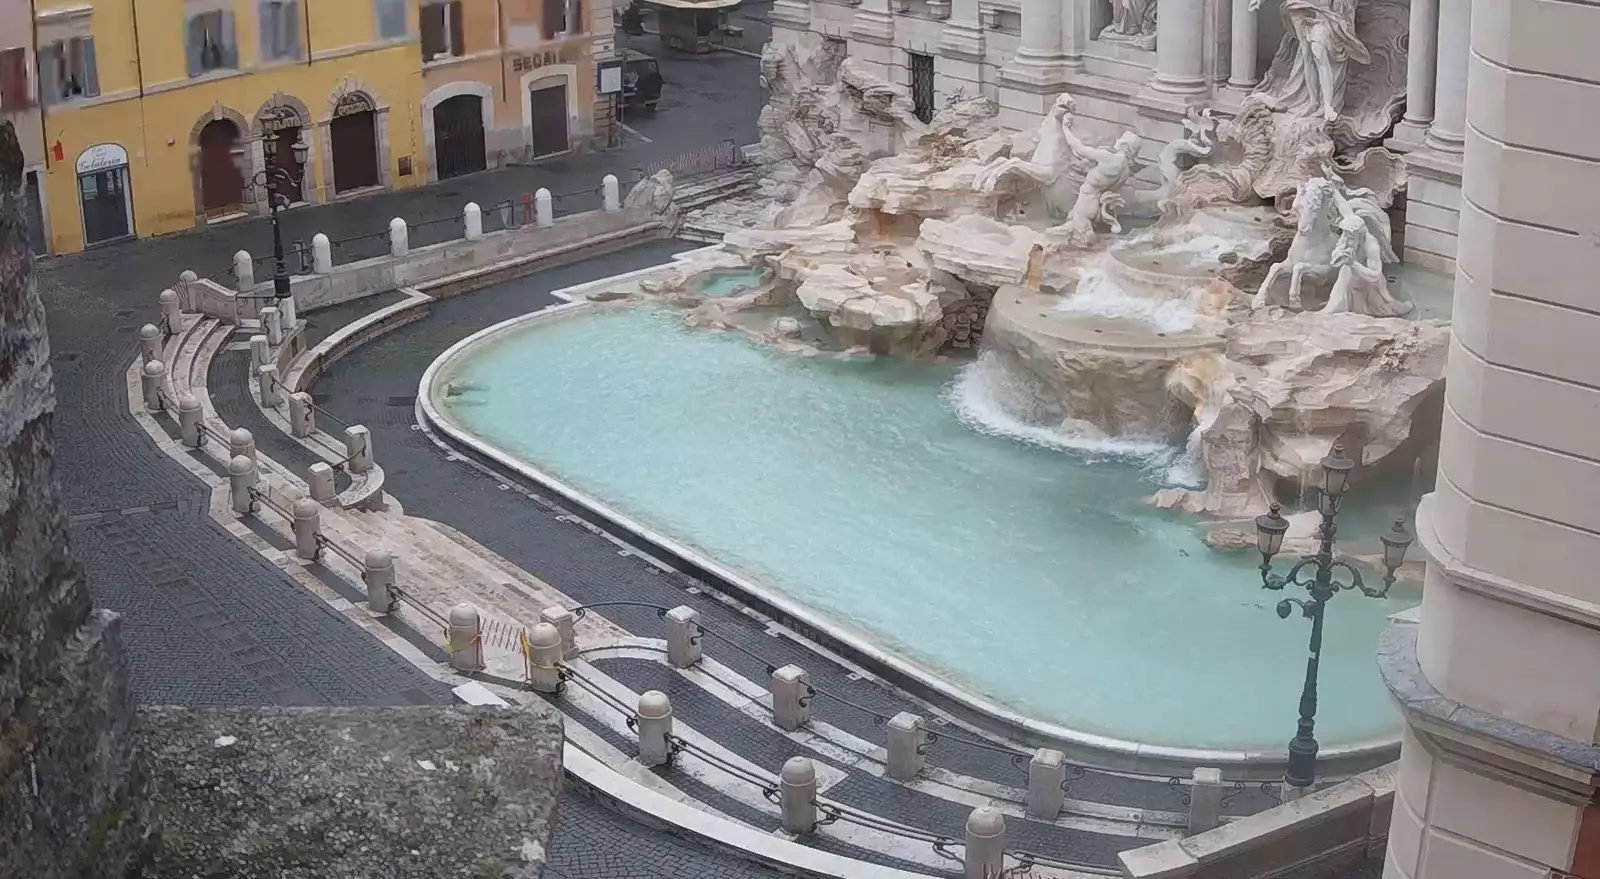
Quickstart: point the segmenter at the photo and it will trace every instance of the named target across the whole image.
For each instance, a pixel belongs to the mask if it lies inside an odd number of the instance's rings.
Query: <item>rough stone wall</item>
[[[133,701],[119,636],[120,618],[109,611],[92,609],[82,574],[68,552],[66,514],[60,503],[53,466],[52,414],[54,403],[44,311],[33,282],[22,191],[22,152],[10,122],[0,122],[0,877],[122,877],[148,856],[151,825],[147,770],[135,750]]]

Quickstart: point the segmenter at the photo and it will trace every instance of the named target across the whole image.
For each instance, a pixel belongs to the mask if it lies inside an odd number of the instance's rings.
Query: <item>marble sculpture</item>
[[[1401,108],[1393,83],[1405,66],[1393,0],[1285,0],[1288,30],[1271,72],[1231,119],[1191,109],[1177,137],[1152,149],[1154,162],[1140,161],[1147,144],[1130,131],[1100,143],[1074,131],[1074,101],[1062,93],[1034,131],[1005,131],[983,98],[954,98],[925,124],[914,116],[905,87],[873,79],[814,33],[765,49],[761,67],[773,92],[761,118],[761,219],[727,233],[716,265],[765,268],[759,290],[714,301],[694,293],[692,268],[645,291],[687,307],[694,325],[745,330],[789,353],[937,357],[977,348],[976,369],[997,405],[1019,419],[1069,434],[1096,437],[1166,437],[1187,448],[1204,486],[1164,490],[1153,501],[1188,512],[1226,518],[1258,514],[1275,494],[1307,482],[1334,441],[1344,443],[1370,472],[1407,467],[1434,451],[1449,330],[1443,321],[1408,318],[1414,305],[1391,294],[1385,266],[1396,261],[1387,209],[1405,182],[1402,164],[1379,143]],[[1115,34],[1143,27],[1153,4],[1119,3]],[[780,327],[764,308],[794,308]],[[796,316],[817,324],[802,336]]]

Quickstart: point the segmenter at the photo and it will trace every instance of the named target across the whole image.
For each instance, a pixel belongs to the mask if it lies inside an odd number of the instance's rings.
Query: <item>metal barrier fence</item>
[[[726,139],[720,143],[674,157],[647,162],[636,170],[640,178],[652,176],[662,170],[670,171],[677,182],[719,171],[745,166],[748,162],[742,150],[733,139]]]

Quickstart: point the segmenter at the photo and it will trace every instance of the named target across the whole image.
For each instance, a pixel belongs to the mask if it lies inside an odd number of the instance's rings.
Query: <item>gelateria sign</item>
[[[513,70],[518,73],[523,73],[558,64],[574,64],[575,51],[569,50],[538,52],[514,56],[512,62]]]
[[[128,155],[126,149],[117,144],[103,143],[85,149],[76,160],[76,172],[81,175],[90,174],[109,169],[128,165]]]

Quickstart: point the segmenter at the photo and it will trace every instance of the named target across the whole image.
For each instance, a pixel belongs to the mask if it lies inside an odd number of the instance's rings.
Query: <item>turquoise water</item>
[[[714,270],[696,282],[697,289],[706,296],[714,298],[723,298],[758,287],[766,272],[761,268],[748,268],[744,269]]]
[[[677,314],[641,309],[586,314],[518,329],[459,362],[448,378],[478,389],[444,402],[456,423],[654,528],[870,636],[937,673],[1028,714],[1086,730],[1160,745],[1281,749],[1293,732],[1310,623],[1279,620],[1272,609],[1278,594],[1261,591],[1254,553],[1220,554],[1205,547],[1192,523],[1150,508],[1144,500],[1164,479],[1167,460],[1048,448],[994,433],[956,368],[922,363],[785,358],[737,335],[688,330]],[[1375,646],[1386,617],[1411,603],[1342,593],[1329,603],[1317,732],[1325,746],[1394,732],[1398,725],[1375,669]]]

